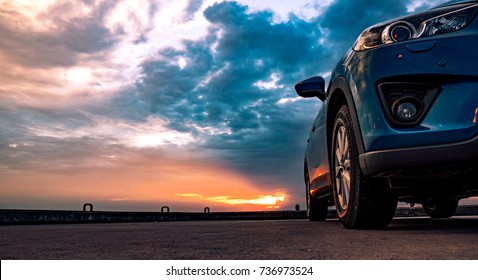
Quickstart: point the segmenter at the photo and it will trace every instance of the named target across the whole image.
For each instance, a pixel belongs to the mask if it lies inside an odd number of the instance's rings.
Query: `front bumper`
[[[451,143],[427,146],[401,148],[369,152],[362,154],[359,158],[362,171],[366,176],[383,177],[400,177],[404,176],[413,177],[418,177],[416,170],[427,170],[433,173],[433,170],[440,170],[440,167],[452,165],[463,166],[478,166],[478,135],[470,139],[463,141]],[[448,177],[453,175],[440,171],[436,171],[435,174],[426,174],[427,176],[444,177]]]

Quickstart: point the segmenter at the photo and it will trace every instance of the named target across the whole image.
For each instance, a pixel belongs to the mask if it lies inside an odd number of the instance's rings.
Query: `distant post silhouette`
[[[93,205],[90,203],[85,203],[83,206],[83,212],[87,212],[87,211],[87,207],[91,208],[88,210],[89,212],[93,212]]]
[[[163,206],[161,209],[161,213],[164,213],[166,210],[166,213],[169,213],[170,212],[170,208],[167,206]]]

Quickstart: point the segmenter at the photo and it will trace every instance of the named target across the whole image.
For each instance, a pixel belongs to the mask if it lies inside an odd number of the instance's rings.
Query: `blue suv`
[[[478,195],[478,88],[478,18],[478,1],[452,1],[427,11],[395,19],[369,27],[359,37],[351,49],[346,53],[333,70],[327,91],[323,77],[313,77],[299,83],[294,87],[300,97],[318,97],[323,103],[313,124],[305,153],[304,168],[308,214],[309,220],[325,220],[328,206],[335,204],[339,219],[346,228],[385,228],[393,218],[398,201],[422,204],[425,211],[431,218],[445,218],[453,216],[460,199]]]

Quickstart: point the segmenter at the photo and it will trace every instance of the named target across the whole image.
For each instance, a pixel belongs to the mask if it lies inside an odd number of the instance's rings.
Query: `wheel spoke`
[[[350,172],[343,172],[342,175],[346,184],[348,185],[346,186],[350,186]]]
[[[342,156],[341,158],[342,152],[342,133],[343,135],[342,127],[340,127],[338,131],[337,140],[337,158],[341,163]]]
[[[343,192],[345,203],[347,205],[348,205],[350,194],[350,172],[343,172],[344,185]]]
[[[350,161],[351,160],[347,159],[345,160],[344,161],[344,166],[347,172],[348,169],[349,171],[350,169]]]
[[[341,182],[342,180],[340,176],[338,176],[337,175],[336,184],[335,188],[338,195],[339,197],[341,193]]]
[[[348,158],[349,148],[349,144],[347,139],[345,138],[344,140],[345,144],[344,142],[344,147],[342,151],[342,153],[343,159],[344,159]]]
[[[341,174],[340,176],[342,169],[343,168],[339,165],[335,167],[335,176],[336,178],[340,178]]]
[[[339,164],[339,166],[342,162],[342,156],[339,148],[337,148],[336,151],[336,156],[337,164]]]
[[[342,194],[343,183],[343,179],[341,178],[339,178],[337,184],[337,196],[339,204],[339,205],[343,210],[344,208],[344,198]]]
[[[341,152],[343,156],[345,148],[346,142],[346,131],[345,127],[341,127],[341,144],[340,148],[341,146]]]

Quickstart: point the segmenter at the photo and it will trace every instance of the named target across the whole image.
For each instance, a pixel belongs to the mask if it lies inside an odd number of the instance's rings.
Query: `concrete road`
[[[198,259],[478,259],[478,216],[437,220],[426,218],[396,218],[386,230],[345,230],[337,220],[322,222],[309,222],[305,220],[229,221],[205,221],[148,223],[43,225],[0,226],[0,259]]]

